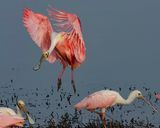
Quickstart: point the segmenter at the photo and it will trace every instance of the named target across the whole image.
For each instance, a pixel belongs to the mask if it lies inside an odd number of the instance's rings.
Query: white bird
[[[29,116],[29,112],[27,110],[23,101],[21,100],[19,100],[16,107],[17,109],[17,114],[13,109],[5,107],[0,107],[0,128],[4,128],[13,126],[17,126],[22,127],[24,123],[24,119],[21,112],[22,110],[25,113],[30,124],[34,124],[35,123],[33,119]]]
[[[132,103],[136,98],[141,99],[142,99],[153,108],[154,111],[158,111],[146,100],[145,99],[141,92],[139,90],[135,90],[130,93],[127,99],[124,99],[118,92],[110,90],[100,90],[102,91],[95,92],[86,97],[81,101],[75,105],[75,107],[78,111],[79,110],[83,108],[87,109],[89,111],[93,111],[97,109],[101,109],[101,113],[97,112],[96,113],[100,115],[102,122],[103,120],[104,126],[105,127],[106,127],[105,122],[105,112],[106,108],[111,107],[117,104],[125,105],[128,104]]]

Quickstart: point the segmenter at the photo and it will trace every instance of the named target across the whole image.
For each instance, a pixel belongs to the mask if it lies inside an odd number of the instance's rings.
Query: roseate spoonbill
[[[158,93],[155,95],[156,99],[160,100],[160,93]]]
[[[129,104],[135,100],[136,98],[141,99],[142,99],[153,108],[154,111],[158,111],[146,100],[145,99],[140,91],[136,90],[132,91],[129,95],[127,99],[124,99],[118,92],[110,90],[100,90],[102,91],[95,92],[86,97],[81,101],[74,106],[77,110],[79,110],[83,108],[87,109],[87,110],[92,112],[92,111],[98,114],[99,114],[100,117],[103,122],[105,128],[106,128],[105,116],[105,112],[106,108],[111,107],[117,104]],[[97,109],[101,109],[101,113],[94,111]]]
[[[74,79],[74,69],[79,67],[81,63],[85,60],[85,51],[86,51],[85,47],[85,43],[83,39],[82,32],[81,23],[79,17],[75,14],[73,14],[56,9],[52,7],[48,11],[49,15],[54,22],[55,24],[53,25],[54,29],[53,29],[49,20],[47,17],[39,13],[36,13],[29,9],[24,8],[23,18],[23,22],[26,29],[29,33],[33,41],[39,46],[43,53],[38,64],[34,66],[33,70],[39,70],[42,62],[47,59],[50,63],[54,63],[58,58],[63,66],[62,70],[59,74],[57,82],[57,90],[59,90],[61,86],[61,79],[66,67],[69,66],[71,67],[71,83],[73,87],[74,92],[76,92],[76,89]],[[56,33],[55,31],[56,28]]]
[[[17,114],[13,109],[5,107],[0,107],[0,128],[4,128],[13,126],[17,126],[22,127],[24,123],[24,117],[23,119],[22,115],[21,111],[23,111],[27,117],[28,120],[30,124],[34,124],[34,123],[33,119],[29,116],[29,112],[27,110],[23,101],[21,100],[19,100],[16,107],[17,109]]]

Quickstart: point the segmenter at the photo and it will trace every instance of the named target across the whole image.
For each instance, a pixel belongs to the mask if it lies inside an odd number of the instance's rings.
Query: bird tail
[[[82,101],[78,103],[74,106],[77,110],[79,110],[87,107],[87,103]]]

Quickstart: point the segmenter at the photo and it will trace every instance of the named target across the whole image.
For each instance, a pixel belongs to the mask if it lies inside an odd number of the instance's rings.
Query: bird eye
[[[138,93],[139,97],[141,94],[142,93]]]

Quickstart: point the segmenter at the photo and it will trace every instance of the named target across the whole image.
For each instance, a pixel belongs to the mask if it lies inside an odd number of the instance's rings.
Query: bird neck
[[[21,111],[17,105],[16,107],[17,111],[17,115],[20,117],[23,117]]]
[[[134,96],[132,92],[131,92],[128,97],[127,99],[122,98],[121,100],[121,104],[128,104],[132,103],[135,99],[137,97]]]
[[[61,37],[62,36],[58,33],[54,32],[51,34],[51,44],[49,50],[48,49],[49,55],[50,55],[56,46],[56,45],[60,39]]]

